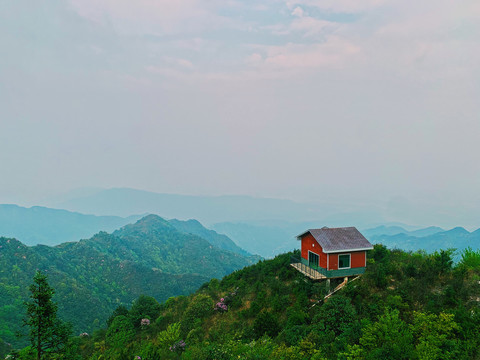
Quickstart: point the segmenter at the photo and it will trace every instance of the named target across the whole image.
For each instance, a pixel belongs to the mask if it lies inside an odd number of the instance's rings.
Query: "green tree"
[[[155,298],[145,295],[141,295],[133,304],[130,310],[129,315],[131,318],[135,327],[139,327],[142,318],[147,318],[153,321],[157,319],[160,314],[161,309],[161,305],[157,301]]]
[[[106,336],[106,344],[110,347],[117,349],[121,349],[126,347],[133,338],[135,334],[134,326],[132,324],[129,318],[123,315],[119,315],[115,317],[107,331]]]
[[[467,247],[463,252],[461,255],[461,259],[460,264],[461,264],[466,267],[472,269],[476,269],[480,268],[480,250],[474,250],[470,247]]]
[[[71,330],[69,326],[57,319],[57,304],[51,300],[55,291],[48,283],[46,275],[39,271],[37,271],[33,279],[33,284],[29,287],[31,301],[25,303],[27,310],[27,317],[24,321],[24,325],[29,326],[29,339],[33,348],[36,350],[37,360],[43,359],[45,354],[63,352],[68,341]]]
[[[456,332],[460,330],[459,326],[455,323],[453,314],[440,313],[439,315],[414,312],[413,324],[411,326],[413,333],[417,340],[416,348],[419,360],[454,359],[458,358],[457,348],[458,342]]]
[[[201,321],[211,313],[213,312],[214,303],[210,296],[204,294],[200,294],[193,297],[183,315],[183,320],[181,324],[181,328],[184,333],[188,333],[192,329],[200,327]]]
[[[356,359],[363,360],[386,359],[399,360],[405,360],[414,358],[413,336],[406,323],[400,319],[398,310],[393,310],[387,309],[384,315],[379,318],[377,322],[367,325],[363,330],[363,334],[359,341],[360,345],[349,346],[347,353],[343,354],[348,360],[352,360]]]
[[[337,337],[338,336],[350,330],[357,317],[356,311],[354,307],[351,303],[350,299],[342,296],[336,296],[328,300],[324,305],[320,307],[318,314],[314,318],[314,322],[323,322],[327,331],[333,331]]]
[[[455,249],[449,249],[447,250],[440,250],[438,253],[437,251],[433,254],[434,264],[434,268],[439,274],[443,274],[451,270],[452,269],[453,261],[453,256],[455,252]]]
[[[280,326],[275,318],[271,313],[267,312],[261,312],[256,319],[254,323],[253,329],[255,334],[257,338],[259,338],[266,334],[267,335],[272,338],[276,337],[280,330]]]
[[[158,335],[157,339],[159,344],[164,348],[168,348],[179,340],[180,340],[180,323],[173,323],[168,326],[166,330],[160,332]]]
[[[123,305],[120,305],[115,309],[111,315],[107,320],[107,327],[109,327],[112,323],[115,318],[116,317],[121,315],[126,316],[128,316],[129,312],[127,308]]]

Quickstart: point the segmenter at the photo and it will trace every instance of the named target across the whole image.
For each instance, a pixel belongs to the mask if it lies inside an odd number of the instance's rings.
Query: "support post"
[[[326,289],[328,295],[330,292],[330,279],[327,279],[326,282]]]

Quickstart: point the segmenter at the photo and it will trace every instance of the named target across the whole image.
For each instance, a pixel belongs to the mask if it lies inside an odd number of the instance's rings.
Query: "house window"
[[[319,255],[310,251],[309,251],[308,255],[309,259],[309,266],[312,267],[318,267],[319,265]]]
[[[350,262],[350,254],[345,254],[343,255],[339,255],[339,263],[338,268],[341,269],[347,269],[351,267]]]

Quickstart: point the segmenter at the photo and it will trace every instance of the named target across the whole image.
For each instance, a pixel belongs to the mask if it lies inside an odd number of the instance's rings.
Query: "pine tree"
[[[54,290],[48,283],[46,275],[39,271],[37,271],[33,279],[33,284],[29,287],[31,301],[25,303],[27,310],[27,318],[23,324],[30,327],[29,337],[32,347],[37,351],[37,360],[42,360],[45,353],[57,353],[62,351],[67,343],[71,331],[68,325],[59,320],[56,315],[58,306],[52,299],[54,294]]]

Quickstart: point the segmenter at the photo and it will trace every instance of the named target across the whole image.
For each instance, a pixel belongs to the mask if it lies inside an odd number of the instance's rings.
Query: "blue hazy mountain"
[[[433,226],[428,227],[410,231],[401,226],[391,226],[381,225],[373,228],[362,230],[362,234],[367,237],[371,237],[375,236],[384,235],[391,236],[389,235],[405,234],[410,236],[419,237],[427,236],[435,234],[440,232],[444,232],[445,230],[439,227]]]
[[[201,223],[196,220],[192,219],[186,221],[176,220],[178,219],[173,219],[168,221],[178,230],[184,233],[188,233],[196,235],[201,237],[220,249],[227,250],[246,256],[252,255],[250,253],[241,248],[227,236],[208,229],[204,227]]]
[[[381,243],[390,248],[398,248],[404,250],[409,250],[413,251],[420,250],[425,250],[428,252],[436,251],[441,249],[454,248],[460,250],[460,251],[468,247],[475,249],[480,249],[480,231],[478,230],[471,232],[468,231],[462,227],[456,227],[446,231],[437,232],[426,236],[415,236],[410,233],[401,233],[393,235],[380,234],[366,237],[373,243]]]
[[[36,206],[28,208],[15,205],[0,205],[0,236],[15,238],[19,240],[26,245],[34,245],[38,244],[51,245],[55,245],[63,242],[74,241],[84,238],[88,238],[101,231],[105,231],[110,232],[132,222],[138,220],[142,216],[117,217],[119,216],[101,216],[87,215],[69,211]]]
[[[212,229],[220,233],[225,234],[234,241],[237,245],[251,253],[258,254],[266,258],[272,258],[278,254],[291,251],[299,248],[300,244],[296,237],[300,233],[309,228],[322,227],[326,223],[320,222],[297,222],[275,221],[261,222],[248,223],[242,222],[223,222],[212,225]]]
[[[282,222],[260,223],[225,222],[215,224],[211,227],[217,232],[225,234],[242,248],[252,253],[258,254],[269,259],[275,255],[300,247],[295,237],[306,229],[334,225],[318,221],[320,222],[302,222],[296,223]],[[470,233],[466,229],[459,227],[446,231],[441,228],[433,226],[412,230],[407,230],[413,227],[406,225],[383,225],[373,228],[360,230],[372,243],[382,243],[389,247],[415,251],[420,250],[435,251],[435,250],[451,248],[463,249],[468,246],[476,249],[480,248],[480,229],[475,232]],[[350,225],[346,222],[343,226]]]
[[[36,206],[29,208],[22,207],[15,205],[0,205],[0,236],[19,239],[24,244],[29,246],[40,244],[52,246],[66,242],[77,241],[81,239],[89,238],[100,231],[109,232],[139,220],[142,216],[130,216],[125,218],[114,216],[101,216],[87,215],[69,211]],[[251,254],[238,246],[227,236],[206,228],[196,220],[183,221],[175,219],[169,221],[177,230],[184,233],[196,235],[206,240],[215,247],[249,257]]]

